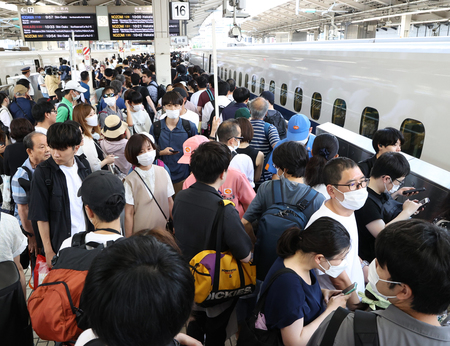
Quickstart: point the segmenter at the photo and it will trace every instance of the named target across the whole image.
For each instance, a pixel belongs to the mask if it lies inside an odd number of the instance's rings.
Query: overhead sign
[[[173,36],[175,37],[170,37],[172,47],[173,46],[180,46],[178,45],[184,46],[188,45],[188,40],[187,36]]]
[[[154,40],[154,26],[152,8],[151,6],[121,6],[119,7],[108,7],[109,15],[108,13],[109,18],[110,34],[111,39],[124,40]],[[178,36],[180,32],[179,24],[179,20],[169,20],[169,32],[170,36]]]
[[[189,2],[171,2],[170,5],[171,15],[171,19],[174,20],[189,20]]]
[[[75,7],[61,6],[28,6],[24,7],[19,7],[23,36],[25,41],[64,41],[72,37],[72,31],[76,41],[93,40],[98,40],[98,33],[95,7],[91,6],[79,6]]]

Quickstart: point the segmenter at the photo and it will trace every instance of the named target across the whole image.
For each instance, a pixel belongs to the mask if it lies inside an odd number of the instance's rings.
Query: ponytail
[[[327,162],[327,160],[324,156],[320,155],[314,155],[309,161],[306,167],[305,176],[305,180],[306,184],[312,187],[324,183],[323,176],[322,172]]]

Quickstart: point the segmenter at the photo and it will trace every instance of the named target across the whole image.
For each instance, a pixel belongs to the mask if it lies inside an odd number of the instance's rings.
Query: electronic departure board
[[[153,14],[145,13],[110,13],[109,17],[110,35],[111,39],[128,40],[143,39],[154,40],[154,29]],[[178,20],[169,20],[169,32],[170,36],[178,36],[180,31]]]
[[[24,41],[64,41],[72,37],[72,31],[76,41],[98,40],[97,22],[95,13],[69,13],[74,10],[67,7],[53,7],[54,11],[48,11],[45,13],[37,13],[37,8],[27,7],[23,7],[27,11],[21,10],[21,19]]]

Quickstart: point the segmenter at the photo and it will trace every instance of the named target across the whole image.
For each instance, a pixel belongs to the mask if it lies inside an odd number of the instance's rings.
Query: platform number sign
[[[189,2],[171,2],[171,19],[174,20],[189,20]]]

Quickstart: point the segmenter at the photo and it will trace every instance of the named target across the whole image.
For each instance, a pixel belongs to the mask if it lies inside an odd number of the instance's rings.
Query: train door
[[[208,70],[211,75],[212,72],[212,67],[211,69],[212,65],[212,56],[210,53],[209,58],[209,63]]]

